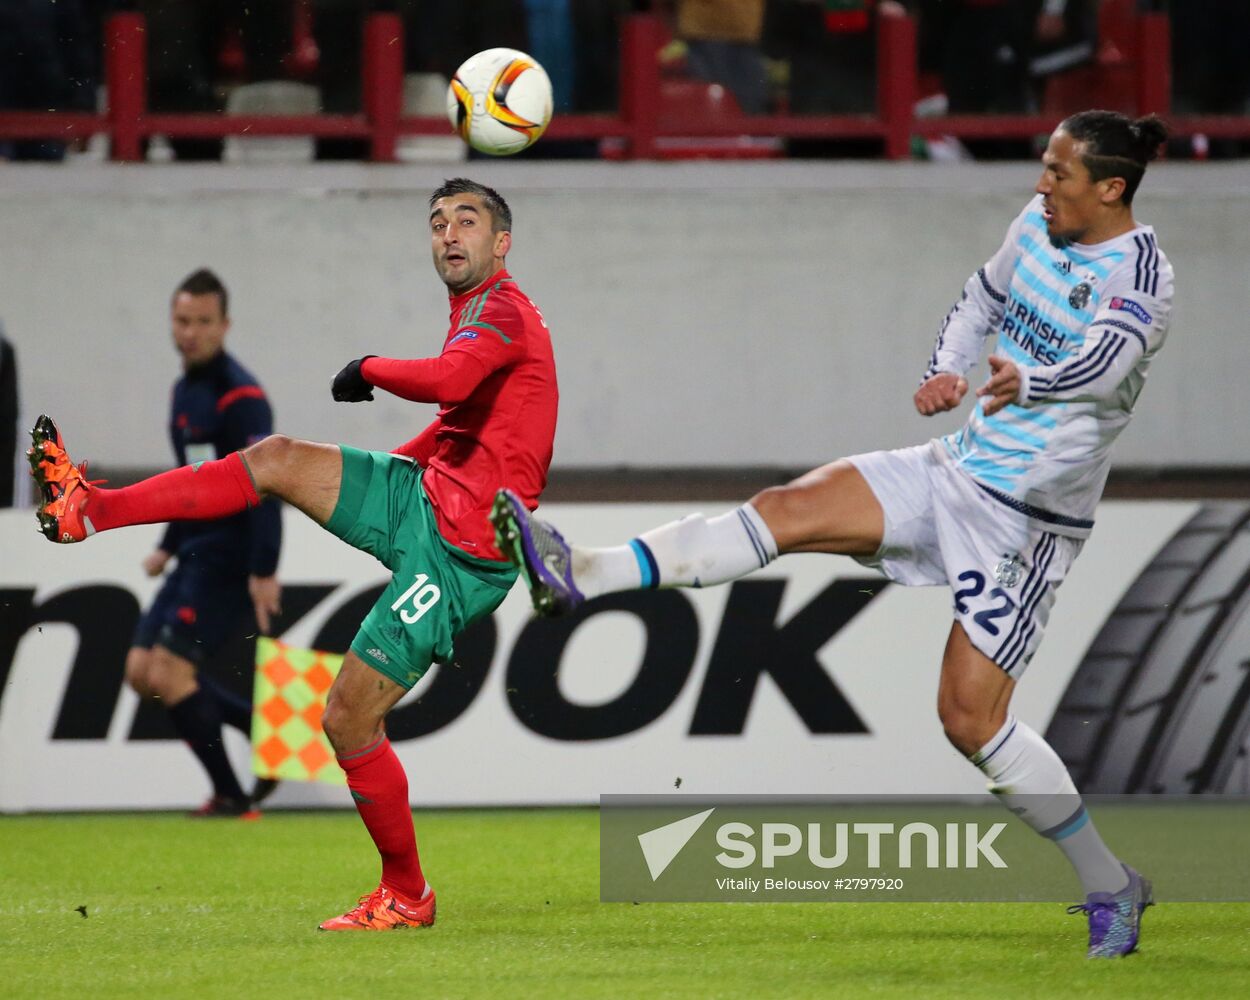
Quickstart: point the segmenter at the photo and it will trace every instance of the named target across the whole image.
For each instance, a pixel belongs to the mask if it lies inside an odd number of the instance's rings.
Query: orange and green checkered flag
[[[257,641],[252,726],[253,772],[260,777],[285,780],[316,781],[340,785],[346,784],[345,774],[336,762],[334,753],[320,726],[327,693],[342,664],[343,656],[294,647],[262,636]]]

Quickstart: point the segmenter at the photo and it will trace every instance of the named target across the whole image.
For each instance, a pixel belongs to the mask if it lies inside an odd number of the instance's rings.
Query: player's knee
[[[155,692],[152,688],[149,675],[151,656],[151,651],[145,648],[135,647],[128,652],[125,663],[125,681],[140,697],[147,698],[154,697]]]
[[[158,645],[151,650],[148,657],[147,682],[152,697],[158,698],[173,705],[195,691],[197,685],[195,665]]]
[[[323,731],[334,749],[340,753],[346,753],[359,748],[367,740],[360,736],[362,725],[358,715],[347,701],[332,691],[328,699],[321,721]]]
[[[242,454],[259,490],[267,492],[271,482],[280,481],[288,468],[294,464],[300,442],[286,435],[280,434],[273,434],[246,448]]]
[[[339,696],[331,690],[322,719],[322,729],[335,751],[340,755],[353,753],[375,742],[383,734],[382,716],[371,710],[363,710],[352,702],[350,698]]]
[[[939,703],[939,717],[948,741],[965,756],[970,756],[976,753],[990,741],[1001,725],[1001,719],[997,724],[983,712],[973,710],[956,702],[945,701]]]
[[[780,550],[784,552],[791,544],[800,544],[805,537],[809,505],[801,489],[792,484],[766,488],[751,498],[750,503],[772,532]]]

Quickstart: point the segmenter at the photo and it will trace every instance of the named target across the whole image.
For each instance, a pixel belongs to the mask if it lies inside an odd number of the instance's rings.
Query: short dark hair
[[[1160,146],[1168,139],[1169,130],[1161,118],[1152,114],[1134,120],[1121,113],[1103,110],[1091,110],[1077,113],[1064,120],[1059,127],[1075,140],[1086,144],[1082,161],[1093,180],[1097,181],[1113,177],[1122,177],[1126,183],[1122,199],[1125,206],[1129,206],[1145,172],[1147,164],[1158,156]]]
[[[492,218],[492,228],[493,232],[512,231],[512,217],[511,210],[502,196],[492,188],[466,178],[452,178],[444,181],[442,185],[434,191],[428,202],[431,209],[439,199],[459,194],[474,194],[481,198]]]
[[[221,309],[221,315],[226,318],[229,314],[228,307],[228,292],[225,285],[214,272],[206,268],[200,268],[190,274],[179,284],[174,293],[174,299],[180,294],[185,293],[195,296],[214,294],[218,297]]]

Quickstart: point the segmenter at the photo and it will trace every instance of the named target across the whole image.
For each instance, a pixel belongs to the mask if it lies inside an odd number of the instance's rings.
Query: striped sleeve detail
[[[1146,337],[1139,329],[1128,323],[1119,320],[1107,318],[1096,321],[1091,327],[1106,326],[1122,330],[1134,336],[1142,345],[1143,351],[1147,349],[1147,342]]]
[[[1119,334],[1113,334],[1103,340],[1089,356],[1078,360],[1076,364],[1065,368],[1052,378],[1030,378],[1028,397],[1029,401],[1038,401],[1058,392],[1077,388],[1095,380],[1108,370],[1127,342]]]
[[[921,385],[938,373],[938,356],[944,346],[946,332],[952,320],[967,297],[967,293],[965,291],[958,302],[949,310],[940,327],[934,348],[924,375],[921,381]]]
[[[492,291],[502,282],[497,282],[467,301],[462,308],[456,321],[458,328],[477,325],[476,322],[482,314]]]
[[[1148,233],[1135,236],[1134,241],[1138,251],[1135,263],[1135,272],[1134,289],[1153,296],[1157,294],[1159,275],[1159,253],[1156,241],[1153,235]]]
[[[1007,300],[1006,294],[998,291],[991,284],[985,271],[984,267],[977,270],[977,275],[984,290],[994,300],[1001,304],[1005,304]]]

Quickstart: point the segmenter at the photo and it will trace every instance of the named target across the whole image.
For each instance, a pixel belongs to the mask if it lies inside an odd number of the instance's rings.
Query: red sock
[[[180,520],[214,519],[237,513],[257,505],[261,500],[241,454],[234,452],[222,459],[178,468],[124,488],[112,490],[96,489],[84,509],[84,515],[96,532],[129,525]]]
[[[425,892],[426,882],[421,870],[408,794],[406,774],[388,739],[384,735],[378,742],[358,751],[337,758],[346,774],[348,785],[359,813],[382,858],[382,881],[387,887],[417,901]]]

